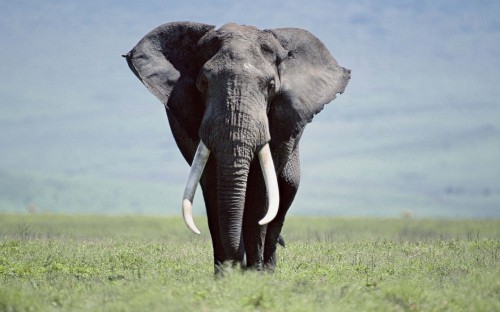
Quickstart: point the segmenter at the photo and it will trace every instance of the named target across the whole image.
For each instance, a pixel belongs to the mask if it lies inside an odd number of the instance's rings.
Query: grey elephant
[[[191,168],[182,203],[184,221],[193,232],[200,234],[192,218],[192,201],[199,182],[202,188],[213,246],[215,273],[219,272],[228,263],[239,264],[247,268],[274,272],[276,265],[276,251],[286,214],[296,194],[300,182],[299,141],[307,123],[340,93],[344,90],[350,78],[350,70],[340,67],[320,40],[306,30],[291,28],[260,30],[254,27],[229,23],[217,29],[210,25],[188,22],[166,23],[151,31],[125,56],[132,71],[142,82],[165,106],[170,127],[178,147]]]

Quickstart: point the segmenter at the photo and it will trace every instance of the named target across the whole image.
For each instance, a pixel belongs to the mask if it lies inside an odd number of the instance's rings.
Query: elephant
[[[299,142],[305,127],[325,105],[344,92],[352,72],[340,66],[320,40],[308,31],[297,28],[282,28],[262,30],[255,27],[228,23],[220,27],[194,22],[173,22],[161,25],[146,34],[125,57],[130,68],[137,77],[165,106],[168,121],[175,141],[183,157],[191,167],[182,202],[182,210],[185,223],[194,233],[200,234],[192,216],[192,202],[199,182],[202,190],[212,242],[215,274],[222,272],[226,266],[235,266],[267,272],[274,272],[276,268],[276,251],[278,242],[284,244],[280,234],[285,220],[285,216],[295,197],[300,181]]]

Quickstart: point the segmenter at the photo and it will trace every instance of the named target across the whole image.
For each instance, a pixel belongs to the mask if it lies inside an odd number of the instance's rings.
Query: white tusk
[[[259,151],[258,155],[264,178],[267,192],[268,196],[269,205],[268,210],[266,214],[263,219],[259,221],[259,225],[265,225],[272,221],[276,216],[278,212],[279,206],[279,190],[278,186],[276,173],[270,149],[269,144],[267,144]]]
[[[182,206],[183,214],[183,218],[185,223],[190,230],[196,234],[200,235],[201,233],[197,227],[196,226],[193,219],[192,212],[192,202],[187,199],[183,199]]]
[[[202,143],[201,139],[192,163],[191,169],[186,185],[184,192],[182,204],[182,208],[183,216],[184,221],[190,230],[199,235],[201,233],[194,223],[192,212],[192,203],[195,195],[196,189],[203,172],[205,165],[208,160],[210,154],[210,150]]]

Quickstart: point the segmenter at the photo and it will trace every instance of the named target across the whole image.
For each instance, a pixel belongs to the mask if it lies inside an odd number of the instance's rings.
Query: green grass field
[[[210,238],[206,226],[201,227],[203,236],[194,236],[185,227],[181,219],[176,217],[25,215],[0,214],[0,311],[241,311],[500,311],[500,220],[460,220],[308,218],[290,217],[286,222],[283,234],[288,247],[279,249],[278,271],[273,275],[236,271],[223,278],[215,279],[213,274]],[[197,224],[202,225],[205,221],[198,217]]]

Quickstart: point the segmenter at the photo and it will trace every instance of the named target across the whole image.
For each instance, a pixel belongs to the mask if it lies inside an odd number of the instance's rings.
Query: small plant
[[[28,241],[32,236],[31,228],[31,224],[27,223],[24,219],[22,222],[18,224],[18,229],[20,240],[24,242]]]

